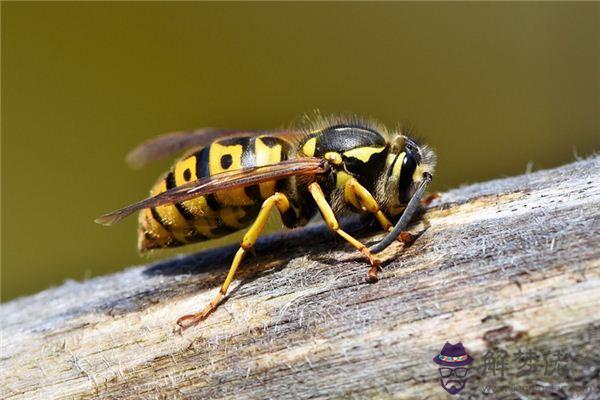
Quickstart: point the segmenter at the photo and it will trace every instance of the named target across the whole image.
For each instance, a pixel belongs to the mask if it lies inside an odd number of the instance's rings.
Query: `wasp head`
[[[392,215],[399,215],[410,200],[421,183],[427,175],[433,175],[436,160],[435,153],[429,148],[404,135],[398,135],[393,139],[390,151],[387,157],[385,167],[377,185],[378,200],[384,205],[388,212]]]

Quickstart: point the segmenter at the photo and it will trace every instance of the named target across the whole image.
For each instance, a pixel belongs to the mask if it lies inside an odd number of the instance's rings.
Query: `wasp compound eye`
[[[403,158],[399,182],[398,183],[398,189],[399,201],[404,204],[410,200],[411,194],[411,189],[413,181],[413,175],[416,169],[417,165],[417,161],[411,150],[407,149],[406,152],[405,157]]]

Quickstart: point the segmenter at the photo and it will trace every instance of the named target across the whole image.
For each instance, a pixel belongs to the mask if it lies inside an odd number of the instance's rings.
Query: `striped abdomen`
[[[138,243],[141,251],[158,248],[173,247],[223,236],[248,226],[255,218],[263,200],[274,193],[276,182],[272,181],[249,187],[232,189],[170,205],[165,205],[142,210],[139,216],[140,231]],[[289,149],[287,143],[278,138],[267,136],[224,139],[219,140],[176,162],[169,172],[156,183],[151,191],[152,196],[188,182],[227,171],[276,163],[286,159]]]

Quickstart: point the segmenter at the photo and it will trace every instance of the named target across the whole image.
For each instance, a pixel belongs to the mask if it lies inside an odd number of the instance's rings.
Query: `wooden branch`
[[[61,286],[1,305],[2,340],[0,366],[0,398],[50,399],[55,398],[310,398],[314,397],[447,398],[432,359],[446,342],[462,342],[475,360],[475,369],[461,395],[479,397],[494,390],[495,397],[544,398],[600,398],[600,156],[550,170],[463,187],[443,194],[424,215],[431,227],[409,248],[397,242],[381,254],[385,265],[378,284],[364,283],[368,265],[358,253],[332,236],[320,225],[272,236],[257,246],[257,258],[247,260],[225,304],[199,326],[179,333],[175,319],[206,304],[218,290],[235,247],[219,248],[81,282],[68,281]],[[548,370],[549,361],[539,358],[536,371],[523,372],[516,361],[509,358],[504,379],[484,361],[505,351],[512,355],[519,349],[542,353],[561,351],[568,355],[559,360],[569,369]],[[362,239],[371,243],[383,234],[367,234]]]

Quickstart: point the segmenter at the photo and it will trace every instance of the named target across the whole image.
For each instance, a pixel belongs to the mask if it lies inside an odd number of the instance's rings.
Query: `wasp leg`
[[[347,200],[356,207],[374,214],[379,223],[386,232],[393,228],[393,225],[381,210],[377,202],[368,190],[361,185],[355,178],[352,178],[347,181],[344,193]]]
[[[350,178],[346,184],[345,191],[345,199],[358,208],[371,213],[374,214],[379,223],[382,227],[384,231],[388,232],[393,229],[393,225],[381,210],[377,202],[370,192],[359,183],[355,178]],[[408,232],[404,231],[398,236],[398,240],[408,245],[412,244],[416,240],[416,236]]]
[[[423,198],[422,200],[421,198],[421,205],[424,207],[428,206],[435,200],[441,197],[440,193],[436,192],[432,193],[431,193]]]
[[[368,282],[376,282],[378,279],[377,274],[380,262],[378,258],[373,255],[366,246],[341,229],[333,211],[327,201],[319,184],[315,182],[308,186],[308,188],[314,199],[320,211],[323,218],[327,225],[334,233],[338,234],[367,257],[371,265],[371,267],[367,275]]]
[[[276,206],[281,214],[284,214],[290,207],[289,201],[285,195],[281,193],[275,193],[264,201],[260,211],[256,219],[243,237],[240,247],[235,255],[227,276],[215,298],[201,311],[193,314],[185,315],[177,320],[177,324],[185,329],[202,321],[216,309],[226,294],[229,286],[234,278],[235,273],[241,262],[246,252],[250,251],[263,230],[273,206]]]

